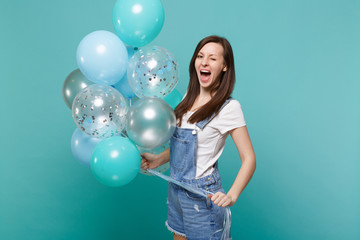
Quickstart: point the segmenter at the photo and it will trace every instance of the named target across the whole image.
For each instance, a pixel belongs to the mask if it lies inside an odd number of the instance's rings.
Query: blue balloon
[[[175,110],[176,106],[181,102],[183,97],[180,92],[176,89],[175,89],[172,91],[162,99],[166,102]]]
[[[102,141],[102,139],[91,137],[87,134],[82,131],[78,128],[77,127],[73,133],[71,140],[71,148],[73,156],[82,164],[90,167],[90,163],[92,155],[92,153],[98,143]]]
[[[77,49],[77,63],[82,73],[91,81],[100,84],[112,85],[121,80],[125,73],[128,63],[128,54],[124,43],[113,33],[106,31],[96,31],[89,34],[82,39]]]
[[[91,170],[97,180],[104,184],[108,186],[115,187],[122,186],[128,183],[134,179],[138,173],[140,168],[141,158],[140,153],[135,144],[128,139],[123,137],[118,136],[114,136],[106,139],[99,143],[95,148],[92,155],[91,164]]]
[[[118,82],[114,85],[114,88],[118,90],[124,97],[128,98],[132,98],[136,97],[136,95],[132,90],[129,84],[127,74],[125,74],[123,78]],[[128,55],[129,59],[134,55],[135,49],[132,47],[127,47]]]
[[[160,0],[117,0],[114,6],[113,11],[113,24],[116,32],[120,39],[129,45],[136,47],[140,47],[145,45],[151,42],[160,32],[162,28],[164,21],[164,9],[162,4]]]

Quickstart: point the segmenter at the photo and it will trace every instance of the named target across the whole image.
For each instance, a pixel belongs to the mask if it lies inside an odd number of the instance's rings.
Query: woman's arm
[[[239,153],[242,164],[240,169],[234,182],[227,194],[225,194],[218,192],[211,196],[211,200],[218,206],[225,207],[234,205],[242,191],[243,191],[252,177],[256,167],[256,158],[248,132],[246,126],[244,127],[236,128],[230,132],[232,138],[236,146]]]
[[[168,148],[159,154],[155,155],[156,154],[146,153],[142,153],[141,156],[141,168],[144,170],[148,169],[146,168],[152,169],[156,168],[168,162],[170,158],[170,149]]]

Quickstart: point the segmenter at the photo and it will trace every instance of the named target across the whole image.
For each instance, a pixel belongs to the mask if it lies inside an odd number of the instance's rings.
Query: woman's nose
[[[206,66],[208,65],[208,62],[206,58],[202,58],[201,65]]]

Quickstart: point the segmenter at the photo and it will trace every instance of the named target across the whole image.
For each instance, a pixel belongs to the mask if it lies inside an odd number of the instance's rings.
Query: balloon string
[[[128,138],[128,137],[125,132],[126,131],[122,131],[120,134],[122,137],[127,138]]]
[[[177,185],[191,192],[207,198],[208,198],[209,195],[213,195],[214,193],[198,188],[193,187],[187,184],[183,183],[163,174],[156,171],[148,168],[146,171],[163,179],[167,181]],[[231,212],[229,207],[225,207],[225,214],[223,226],[223,232],[221,238],[221,240],[226,240],[230,239],[231,218]]]

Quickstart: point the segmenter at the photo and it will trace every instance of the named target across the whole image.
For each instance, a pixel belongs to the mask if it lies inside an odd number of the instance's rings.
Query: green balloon
[[[89,85],[95,84],[89,80],[83,75],[79,69],[76,69],[68,75],[64,82],[62,91],[64,100],[67,106],[71,109],[72,109],[72,102],[73,104],[74,99],[78,92]]]
[[[169,104],[172,108],[173,109],[175,109],[177,105],[181,102],[183,97],[179,91],[175,89],[172,91],[162,99]]]
[[[113,187],[117,187],[122,186],[128,183],[134,179],[138,173],[140,169],[141,158],[140,153],[135,144],[128,139],[120,136],[115,136],[105,139],[97,144],[93,152],[90,164],[92,172],[98,181],[105,185]]]

